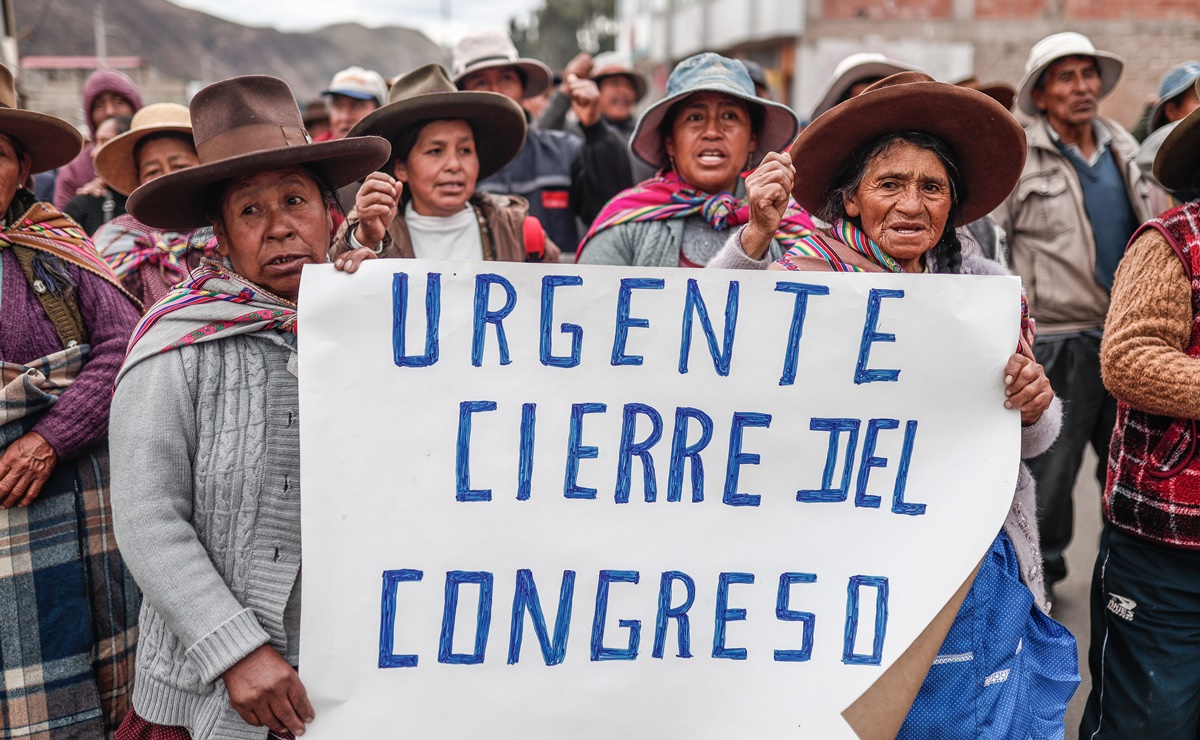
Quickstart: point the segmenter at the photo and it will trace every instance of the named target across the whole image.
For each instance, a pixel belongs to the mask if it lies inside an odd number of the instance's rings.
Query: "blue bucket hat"
[[[1158,99],[1152,110],[1148,130],[1153,131],[1168,123],[1165,116],[1164,108],[1166,103],[1190,89],[1200,77],[1200,61],[1188,61],[1171,68],[1163,77],[1158,92]]]
[[[789,107],[757,96],[750,76],[742,62],[710,52],[705,52],[685,59],[676,66],[668,78],[666,96],[647,109],[639,119],[630,141],[631,150],[641,160],[655,167],[664,166],[666,158],[665,146],[658,130],[672,105],[693,94],[703,92],[721,93],[761,108],[764,112],[762,129],[758,132],[757,148],[751,153],[750,166],[756,166],[767,153],[783,149],[793,140],[799,129],[799,119]]]

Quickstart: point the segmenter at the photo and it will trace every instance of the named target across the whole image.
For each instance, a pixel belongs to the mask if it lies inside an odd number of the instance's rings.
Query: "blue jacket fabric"
[[[993,738],[1001,740],[1064,738],[1064,713],[1079,683],[1076,640],[1068,630],[1035,607],[1031,592],[1020,580],[1016,554],[1008,536],[1002,531],[995,539],[897,737],[903,739]]]
[[[529,213],[540,221],[549,238],[565,252],[574,252],[581,236],[576,219],[582,222],[585,231],[610,198],[633,184],[625,142],[602,122],[584,129],[583,139],[566,132],[541,129],[531,125],[522,148],[516,157],[502,169],[477,183],[477,190],[498,194],[519,195],[529,202]]]

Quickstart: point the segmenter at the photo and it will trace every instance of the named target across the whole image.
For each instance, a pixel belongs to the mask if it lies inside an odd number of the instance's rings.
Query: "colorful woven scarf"
[[[749,205],[728,192],[708,194],[689,186],[674,172],[660,172],[658,176],[620,193],[608,202],[577,249],[576,261],[590,238],[607,229],[626,223],[684,218],[699,214],[719,232],[746,223],[749,218]],[[787,210],[774,237],[785,251],[804,236],[811,233],[814,227],[808,214],[793,200],[789,199]]]
[[[112,284],[128,297],[136,301],[124,288],[112,269],[100,258],[87,234],[72,220],[47,203],[35,202],[24,214],[0,231],[0,249],[13,245],[19,245],[45,253],[98,276]]]
[[[829,237],[847,246],[866,257],[884,271],[894,273],[902,273],[902,268],[859,228],[846,219],[837,219],[829,230],[802,237],[777,261],[778,265],[788,270],[797,271],[801,270],[789,257],[814,257],[825,261],[833,272],[867,272],[864,268],[858,267],[845,262],[827,245],[822,236]],[[1017,353],[1033,355],[1031,350],[1036,332],[1036,326],[1030,316],[1027,297],[1022,291],[1021,302],[1021,332]]]
[[[830,237],[863,255],[886,272],[898,273],[902,271],[901,267],[861,230],[851,222],[845,219],[837,219],[830,229],[819,234],[810,234],[799,239],[777,263],[782,267],[791,270],[799,270],[788,256],[819,258],[827,262],[833,272],[865,272],[865,269],[851,265],[840,258],[826,244],[821,235]]]
[[[294,304],[277,297],[241,277],[215,261],[205,260],[189,277],[148,310],[133,332],[122,373],[135,362],[149,355],[173,350],[189,345],[235,335],[274,330],[296,332],[296,308]]]
[[[216,241],[207,230],[180,233],[176,232],[165,233],[157,230],[149,230],[134,239],[134,248],[128,251],[111,255],[106,259],[118,277],[123,277],[137,270],[144,264],[149,264],[157,267],[175,283],[185,279],[190,271],[186,260],[188,253],[195,249],[202,252],[205,257],[210,257],[216,248]],[[206,231],[209,238],[205,239],[200,235]]]

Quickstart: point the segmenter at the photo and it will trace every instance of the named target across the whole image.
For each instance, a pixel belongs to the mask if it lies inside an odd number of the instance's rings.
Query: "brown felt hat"
[[[1175,124],[1174,128],[1162,143],[1154,159],[1153,166],[1153,175],[1164,188],[1176,192],[1197,190],[1200,185],[1200,127],[1200,109],[1197,109]],[[1198,94],[1200,94],[1200,77],[1194,83]]]
[[[957,225],[968,223],[990,213],[1010,195],[1021,174],[1026,156],[1026,135],[1014,117],[997,102],[981,92],[937,81],[922,72],[903,72],[876,82],[860,95],[829,110],[802,131],[791,146],[791,156],[800,169],[792,192],[797,202],[811,212],[821,215],[837,174],[856,151],[890,132],[915,131],[938,137],[953,149],[967,187]]]
[[[395,143],[409,128],[438,120],[460,119],[468,123],[474,135],[480,170],[478,176],[480,180],[498,171],[514,158],[523,146],[526,135],[526,119],[521,107],[506,96],[492,92],[459,91],[439,64],[428,64],[400,77],[393,83],[384,106],[370,113],[351,129],[347,137],[380,136]]]
[[[139,184],[139,169],[134,154],[138,143],[150,135],[170,132],[184,134],[190,142],[192,131],[188,107],[173,103],[158,103],[141,108],[132,116],[130,129],[110,140],[95,152],[94,168],[112,188],[123,195],[129,195]]]
[[[958,86],[979,91],[996,101],[1004,108],[1011,111],[1016,95],[1016,88],[1003,82],[984,83],[977,77],[973,75],[953,83]]]
[[[256,75],[237,77],[214,83],[200,90],[191,101],[190,111],[199,165],[159,177],[137,188],[129,197],[126,209],[144,224],[164,230],[182,231],[208,225],[205,210],[211,188],[237,177],[302,165],[312,170],[335,190],[361,179],[384,163],[390,154],[390,144],[376,136],[312,143],[291,91],[285,82],[273,77]]]
[[[32,111],[18,109],[13,74],[7,66],[0,64],[0,132],[18,141],[29,152],[31,159],[31,174],[47,171],[67,164],[75,158],[83,148],[83,137],[71,124],[57,117]]]

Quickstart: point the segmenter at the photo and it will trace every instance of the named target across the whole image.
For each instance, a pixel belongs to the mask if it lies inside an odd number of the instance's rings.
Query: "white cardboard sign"
[[[301,675],[318,714],[308,737],[527,738],[852,738],[840,714],[902,654],[968,576],[1002,525],[1014,488],[1019,450],[1019,416],[1003,408],[1002,368],[1017,343],[1020,286],[1015,278],[824,274],[380,260],[349,276],[325,267],[305,269],[300,314],[304,565]]]

